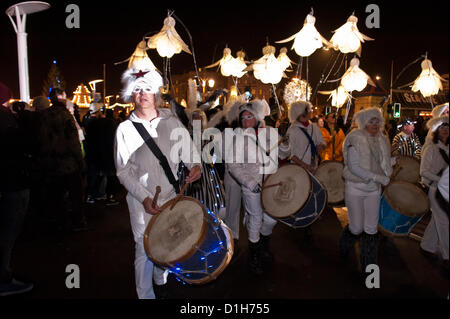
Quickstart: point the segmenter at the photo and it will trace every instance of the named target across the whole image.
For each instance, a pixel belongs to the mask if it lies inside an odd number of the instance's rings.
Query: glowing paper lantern
[[[164,24],[160,32],[157,34],[148,38],[147,44],[149,48],[157,50],[159,55],[163,57],[171,58],[174,54],[177,54],[184,50],[187,53],[192,54],[187,45],[183,41],[175,29],[175,20],[170,15],[164,20]]]
[[[280,62],[283,69],[283,71],[284,71],[290,67],[293,62],[290,59],[287,55],[287,48],[284,47],[280,49],[280,53],[277,58],[278,61]]]
[[[323,44],[330,45],[328,41],[320,35],[314,25],[316,20],[314,16],[310,12],[307,16],[304,22],[303,28],[299,32],[288,38],[284,40],[278,41],[275,43],[283,43],[295,40],[292,47],[299,56],[305,57],[309,56],[317,50],[323,46]]]
[[[342,107],[347,100],[351,97],[350,95],[341,84],[338,88],[332,91],[319,91],[317,92],[322,94],[329,95],[328,101],[331,97],[331,105],[336,107],[338,108]]]
[[[283,97],[284,100],[287,105],[290,105],[295,102],[302,101],[309,101],[311,94],[311,88],[309,84],[305,81],[297,78],[293,78],[284,88]]]
[[[227,46],[223,52],[223,57],[218,61],[211,65],[204,67],[207,68],[211,68],[220,65],[221,74],[224,76],[234,76],[240,78],[247,72],[243,70],[247,67],[247,66],[244,60],[245,54],[243,51],[238,51],[238,58],[234,58],[231,53],[231,51]]]
[[[148,56],[146,51],[147,49],[147,45],[145,41],[141,41],[136,47],[136,48],[132,55],[128,60],[129,61],[128,66],[128,68],[132,68],[138,70],[142,70],[155,69],[155,67],[153,63]]]
[[[350,66],[344,74],[341,80],[341,84],[347,92],[351,92],[355,90],[360,91],[364,89],[368,84],[375,86],[375,84],[365,72],[358,67],[360,63],[358,58],[354,57],[350,62]]]
[[[422,71],[415,81],[412,87],[412,91],[416,92],[420,91],[423,96],[426,97],[437,94],[441,90],[443,89],[441,81],[442,79],[437,72],[433,69],[431,61],[429,59],[425,59],[421,64]]]
[[[333,32],[335,33],[330,40],[330,44],[332,45],[335,50],[339,50],[343,53],[349,53],[356,52],[357,56],[361,56],[361,43],[370,40],[375,40],[359,32],[357,27],[357,23],[358,19],[352,14],[347,20],[347,22],[339,28]]]
[[[261,81],[266,84],[275,84],[281,81],[281,79],[284,75],[283,71],[284,71],[283,67],[274,55],[276,51],[275,47],[268,45],[263,48],[263,56],[252,64],[252,67],[255,78]]]

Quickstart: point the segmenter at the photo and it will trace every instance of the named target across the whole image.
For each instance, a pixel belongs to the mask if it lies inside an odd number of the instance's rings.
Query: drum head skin
[[[153,216],[148,225],[144,237],[144,246],[147,254],[151,260],[160,265],[170,265],[185,260],[195,253],[196,247],[203,241],[205,234],[207,225],[205,221],[206,213],[205,209],[198,200],[190,197],[183,196],[174,207],[170,210],[173,199],[166,203],[161,208],[162,210],[160,214]]]
[[[290,216],[298,211],[308,200],[312,186],[310,177],[306,171],[300,166],[293,164],[287,164],[279,168],[277,172],[267,178],[262,186],[261,199],[261,203],[264,210],[273,217],[278,218],[284,218]],[[271,186],[281,182],[281,185],[275,186]]]
[[[342,162],[334,161],[325,161],[319,166],[314,175],[326,189],[328,194],[328,204],[335,204],[343,202],[345,197],[344,190],[345,192],[345,184],[344,180],[342,176],[344,166]]]
[[[416,217],[424,215],[429,209],[429,201],[428,197],[418,186],[405,182],[399,181],[395,181],[390,184],[385,188],[384,193],[385,198],[387,203],[396,211],[400,213],[409,217]]]
[[[418,183],[420,180],[420,161],[414,157],[406,156],[399,156],[398,161],[393,170],[395,173],[398,169],[398,172],[393,178],[394,181],[402,181],[410,183]]]

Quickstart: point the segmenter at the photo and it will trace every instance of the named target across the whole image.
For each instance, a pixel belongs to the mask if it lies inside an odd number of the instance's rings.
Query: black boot
[[[269,263],[273,262],[274,258],[269,246],[269,241],[270,237],[261,235],[260,241],[261,245],[261,257],[264,263],[265,262]]]
[[[159,300],[168,299],[168,293],[167,284],[161,285],[153,284],[153,287],[156,299],[161,299]]]
[[[363,273],[365,273],[366,267],[371,264],[377,264],[379,237],[378,233],[370,235],[364,232],[362,235],[361,246],[360,259],[361,269]]]
[[[348,255],[350,251],[354,246],[357,240],[359,239],[360,235],[355,235],[350,232],[348,224],[344,229],[340,239],[339,246],[340,257],[344,259],[347,258]]]
[[[251,272],[257,275],[262,275],[263,273],[262,265],[261,260],[260,241],[256,243],[253,243],[249,241],[248,246],[249,244],[249,253],[250,257],[249,266]]]

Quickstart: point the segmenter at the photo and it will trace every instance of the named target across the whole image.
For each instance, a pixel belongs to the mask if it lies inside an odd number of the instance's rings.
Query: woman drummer
[[[422,182],[429,187],[428,193],[432,215],[431,219],[425,231],[420,247],[426,252],[440,255],[448,267],[449,251],[449,228],[448,215],[441,207],[436,197],[437,187],[443,172],[448,166],[449,154],[449,115],[434,118],[428,121],[427,126],[431,132],[432,140],[424,148],[420,168],[420,174],[422,177]]]
[[[254,100],[250,102],[238,105],[230,110],[239,120],[241,130],[237,128],[233,141],[233,150],[236,156],[231,163],[227,163],[227,169],[230,176],[240,187],[246,215],[244,219],[247,227],[250,253],[250,261],[249,263],[250,271],[258,275],[263,274],[262,259],[268,261],[274,259],[269,249],[269,237],[272,233],[277,221],[264,212],[261,203],[261,188],[265,178],[267,175],[275,172],[277,168],[277,158],[271,154],[269,160],[264,150],[268,149],[267,144],[267,140],[270,136],[268,130],[264,130],[264,117],[270,114],[270,109],[266,101],[262,100]],[[238,160],[240,154],[244,156]],[[278,134],[275,143],[279,140]],[[269,167],[274,168],[271,172]],[[274,144],[269,141],[269,145]]]
[[[390,143],[388,137],[381,132],[384,124],[382,114],[379,108],[373,107],[357,112],[353,118],[358,127],[350,132],[345,139],[343,148],[344,160],[344,167],[343,176],[345,180],[345,201],[348,211],[349,224],[345,227],[340,240],[340,253],[342,257],[346,256],[357,240],[361,237],[361,246],[360,261],[363,274],[368,264],[377,264],[378,236],[378,229],[379,208],[381,196],[381,186],[389,185],[392,166],[396,160],[390,156]]]

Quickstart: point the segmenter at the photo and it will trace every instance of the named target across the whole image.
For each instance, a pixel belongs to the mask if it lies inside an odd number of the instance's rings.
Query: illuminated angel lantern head
[[[302,29],[296,34],[284,40],[278,41],[275,43],[283,43],[295,40],[292,47],[299,56],[305,57],[309,56],[313,53],[318,49],[322,47],[324,43],[329,45],[328,41],[322,37],[315,27],[315,23],[316,19],[312,14],[308,14],[306,18]]]
[[[335,50],[339,50],[343,53],[349,53],[356,52],[360,57],[361,53],[361,43],[370,40],[375,40],[363,34],[358,30],[357,25],[358,20],[356,16],[352,15],[348,18],[346,23],[336,30],[335,29],[334,34],[330,40],[330,44],[334,47]]]
[[[286,104],[290,105],[295,102],[302,101],[309,101],[311,94],[311,88],[309,84],[305,81],[297,78],[293,78],[284,88],[283,98]]]
[[[129,57],[128,69],[132,68],[135,69],[140,70],[155,69],[155,67],[153,63],[148,56],[146,51],[147,47],[147,45],[146,41],[142,41],[140,42],[139,42],[135,50],[130,58]]]
[[[257,60],[253,65],[253,71],[255,78],[261,81],[266,84],[275,84],[281,81],[281,79],[283,76],[283,68],[280,62],[276,59],[275,55],[276,49],[272,46],[268,45],[263,48],[263,57]]]
[[[341,84],[347,92],[357,91],[361,91],[366,87],[368,83],[373,86],[375,85],[368,75],[362,70],[359,67],[360,62],[358,58],[354,57],[350,62],[350,66],[343,76],[341,80]]]
[[[415,92],[420,91],[424,97],[428,97],[436,94],[443,89],[442,85],[441,80],[442,79],[437,72],[433,69],[431,61],[429,59],[425,59],[421,64],[422,71],[418,77],[414,82],[411,90]]]
[[[148,47],[152,49],[156,49],[158,53],[161,57],[165,57],[170,58],[175,54],[177,54],[184,50],[187,53],[192,54],[187,45],[183,41],[176,31],[175,28],[175,19],[170,16],[168,16],[164,21],[163,27],[159,33],[153,36],[149,37],[147,43]]]

